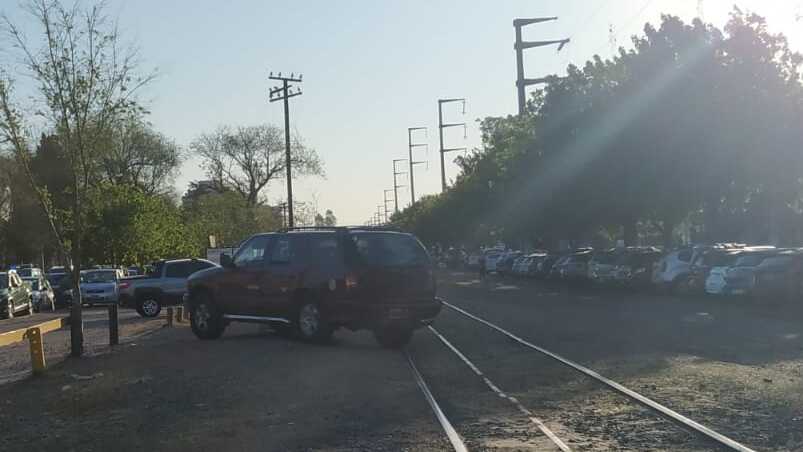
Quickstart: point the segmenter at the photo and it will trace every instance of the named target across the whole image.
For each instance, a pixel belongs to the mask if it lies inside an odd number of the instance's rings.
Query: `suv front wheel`
[[[191,304],[190,315],[191,328],[194,334],[199,338],[203,340],[207,340],[218,339],[222,334],[226,326],[222,315],[212,301],[210,295],[203,293],[199,293]]]
[[[326,321],[317,302],[311,301],[303,301],[298,308],[297,314],[295,320],[296,332],[299,338],[306,341],[321,343],[330,340],[333,334],[334,330]]]

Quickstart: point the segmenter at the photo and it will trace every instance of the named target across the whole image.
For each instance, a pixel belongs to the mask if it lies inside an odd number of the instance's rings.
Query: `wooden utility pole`
[[[280,71],[275,77],[271,71],[268,79],[282,81],[282,86],[270,89],[269,101],[272,102],[283,100],[284,104],[286,163],[287,197],[288,227],[290,228],[294,227],[293,199],[292,192],[291,146],[289,113],[289,99],[302,94],[300,88],[296,88],[295,93],[292,89],[293,87],[290,82],[297,83],[301,83],[303,77],[300,73],[297,77],[292,72],[289,77],[283,77]]]

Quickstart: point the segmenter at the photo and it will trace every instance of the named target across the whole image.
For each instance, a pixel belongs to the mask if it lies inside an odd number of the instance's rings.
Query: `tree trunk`
[[[81,237],[82,233],[83,221],[80,209],[80,203],[77,184],[76,182],[73,195],[73,213],[75,221],[74,224],[71,253],[72,257],[72,288],[73,292],[70,319],[71,343],[71,355],[74,357],[80,357],[83,352],[83,339],[82,300],[80,286],[80,275],[82,260]]]

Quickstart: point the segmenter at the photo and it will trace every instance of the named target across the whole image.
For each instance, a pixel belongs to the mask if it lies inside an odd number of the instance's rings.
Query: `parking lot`
[[[380,349],[368,333],[338,332],[334,345],[318,346],[282,339],[259,326],[241,325],[230,328],[220,341],[198,341],[186,327],[162,329],[108,354],[62,363],[41,378],[0,386],[0,423],[10,430],[0,441],[0,449],[7,450],[109,450],[377,450],[445,450],[452,447],[419,387],[406,352],[446,418],[469,450],[560,450],[546,430],[571,450],[717,450],[719,445],[558,362],[453,309],[445,308],[431,330],[419,330],[405,352]],[[803,339],[797,311],[772,311],[724,298],[664,296],[638,292],[592,291],[525,280],[491,278],[481,283],[474,273],[441,272],[439,292],[450,303],[531,343],[589,368],[753,450],[800,450],[803,446]],[[23,406],[37,406],[34,412],[22,411]]]

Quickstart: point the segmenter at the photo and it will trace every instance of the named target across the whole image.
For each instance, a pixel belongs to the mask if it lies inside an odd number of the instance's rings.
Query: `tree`
[[[183,222],[180,211],[166,196],[155,196],[145,193],[140,187],[106,183],[92,189],[88,198],[87,227],[83,241],[86,245],[86,261],[97,264],[130,265],[141,265],[157,259],[196,256],[200,254]]]
[[[226,186],[240,194],[249,206],[261,205],[265,201],[261,197],[262,190],[273,180],[285,178],[286,168],[284,131],[280,128],[272,125],[260,125],[244,127],[221,127],[212,133],[201,135],[191,144],[191,148],[202,160],[208,176],[220,186]],[[302,144],[300,138],[296,136],[292,139],[291,154],[291,162],[294,175],[323,175],[322,164],[316,152]]]
[[[2,45],[11,51],[13,61],[4,60],[0,69],[0,141],[10,148],[34,188],[51,230],[64,254],[72,256],[74,293],[78,299],[72,305],[71,321],[72,353],[76,357],[82,353],[83,341],[79,280],[79,273],[84,257],[82,245],[88,191],[112,127],[122,118],[143,112],[135,97],[136,93],[153,78],[153,74],[138,75],[138,55],[134,48],[122,45],[119,33],[105,12],[103,3],[84,8],[80,2],[68,8],[58,0],[28,0],[26,9],[38,28],[39,40],[29,42],[22,30],[26,27],[4,15],[0,21],[7,40]],[[70,206],[65,216],[54,208],[51,192],[36,180],[31,164],[33,119],[25,113],[32,110],[39,116],[36,123],[44,125],[57,139],[67,158]],[[17,69],[11,67],[21,60],[24,69],[36,85],[34,108],[27,108],[19,103],[14,92],[15,81],[11,76]]]
[[[324,215],[317,213],[315,214],[314,223],[315,226],[333,227],[337,225],[337,220],[331,209],[327,209]]]
[[[165,194],[172,190],[172,180],[181,162],[180,149],[174,142],[163,135],[152,130],[139,115],[124,118],[110,131],[112,135],[108,137],[108,150],[100,156],[99,180],[120,185],[133,185],[147,194]]]
[[[192,238],[193,245],[198,252],[205,250],[208,238],[211,234],[215,236],[220,246],[236,246],[243,240],[256,233],[273,231],[281,228],[281,218],[268,206],[249,206],[239,194],[233,191],[228,190],[220,193],[211,192],[194,197],[184,197],[185,202],[182,208],[184,221]]]

